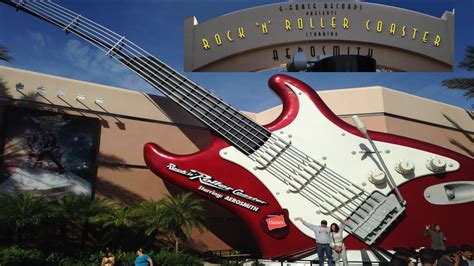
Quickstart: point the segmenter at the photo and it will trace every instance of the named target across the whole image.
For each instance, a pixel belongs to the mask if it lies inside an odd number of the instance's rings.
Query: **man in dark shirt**
[[[418,253],[418,257],[420,260],[422,266],[434,266],[437,258],[437,252],[434,250],[430,248],[424,248],[426,249],[421,249]]]
[[[460,258],[461,256],[459,251],[457,247],[452,246],[445,249],[447,250],[441,251],[441,258],[437,261],[437,266],[459,266],[460,264]]]
[[[472,251],[473,249],[471,245],[467,244],[464,244],[460,246],[461,256],[459,266],[469,266],[469,261],[472,260]]]

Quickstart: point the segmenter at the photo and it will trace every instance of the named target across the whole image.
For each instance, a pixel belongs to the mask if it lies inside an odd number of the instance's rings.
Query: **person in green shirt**
[[[338,225],[336,223],[332,223],[330,227],[330,245],[333,251],[333,258],[336,265],[338,264],[340,259],[342,258],[343,264],[343,266],[349,266],[347,257],[346,248],[343,241],[344,237],[343,236],[343,232],[345,227],[348,222],[348,220],[346,219]]]

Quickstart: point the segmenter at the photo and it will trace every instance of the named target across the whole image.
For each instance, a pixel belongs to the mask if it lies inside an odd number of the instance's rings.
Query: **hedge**
[[[101,258],[105,255],[103,252],[94,254],[80,253],[73,257],[67,256],[63,254],[59,253],[43,254],[41,251],[33,249],[26,249],[16,246],[0,248],[0,265],[5,266],[13,266],[24,265],[33,266],[42,265],[49,266],[47,265],[74,266],[79,266],[100,265]],[[203,265],[203,261],[198,257],[182,252],[161,251],[159,252],[152,252],[148,253],[152,259],[155,265],[194,265],[199,266]],[[116,266],[127,265],[133,265],[136,256],[135,252],[114,251],[113,253],[116,259]]]

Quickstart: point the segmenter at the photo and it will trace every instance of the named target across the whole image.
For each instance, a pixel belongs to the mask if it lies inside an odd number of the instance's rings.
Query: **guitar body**
[[[208,199],[230,210],[241,218],[249,228],[256,240],[263,258],[284,259],[294,259],[305,255],[314,250],[315,242],[312,233],[299,222],[295,222],[294,218],[300,216],[311,223],[318,224],[324,218],[330,223],[337,221],[332,216],[321,211],[298,193],[290,193],[286,184],[275,178],[265,170],[257,169],[255,162],[215,135],[211,144],[205,149],[191,155],[176,155],[167,152],[155,144],[149,143],[144,148],[144,154],[147,165],[155,174],[172,183]],[[442,205],[430,203],[425,196],[425,190],[430,187],[449,182],[456,182],[470,185],[474,180],[474,163],[472,159],[452,151],[434,145],[403,137],[379,132],[368,132],[376,143],[406,203],[405,213],[374,245],[387,249],[400,247],[413,248],[430,245],[430,240],[422,235],[426,225],[435,223],[440,224],[449,244],[473,243],[474,231],[467,229],[467,224],[462,221],[474,220],[474,204],[473,199],[462,202]],[[377,159],[373,156],[360,154],[360,149],[369,145],[363,136],[357,129],[338,118],[312,89],[300,81],[284,75],[274,75],[268,84],[283,101],[283,110],[279,117],[265,127],[275,135],[288,137],[291,142],[306,154],[325,162],[326,166],[362,187],[368,192],[378,191],[385,195],[393,192],[389,186],[369,183],[367,177],[370,171],[379,167]],[[426,160],[434,156],[444,158],[448,165],[445,172],[436,174],[425,167]],[[410,159],[415,165],[414,175],[402,175],[396,171],[393,166],[402,159]],[[365,243],[352,235],[348,234],[345,239],[346,246],[350,249],[365,247]],[[319,193],[316,189],[310,193]]]

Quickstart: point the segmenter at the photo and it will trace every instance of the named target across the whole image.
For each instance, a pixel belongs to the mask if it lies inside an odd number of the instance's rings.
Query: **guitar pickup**
[[[385,196],[379,192],[374,192],[353,212],[351,214],[348,218],[349,222],[345,230],[357,237],[369,245],[371,245],[377,241],[383,233],[387,231],[402,215],[406,207],[400,203],[395,195],[391,194],[389,196]]]

